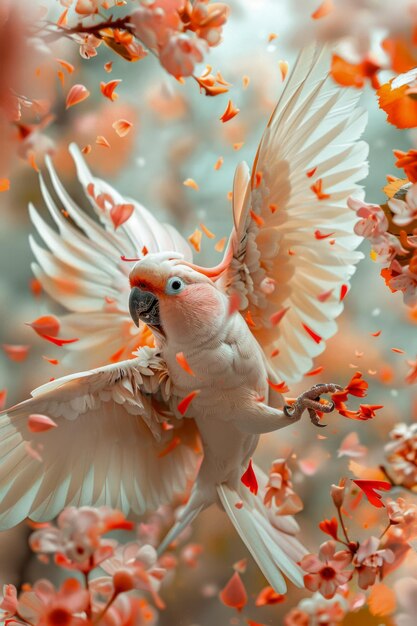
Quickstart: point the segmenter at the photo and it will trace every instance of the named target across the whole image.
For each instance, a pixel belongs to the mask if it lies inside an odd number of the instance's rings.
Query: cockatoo
[[[36,521],[51,520],[66,506],[107,505],[140,515],[172,499],[194,481],[189,501],[159,549],[163,550],[205,508],[215,503],[222,506],[271,585],[279,594],[287,590],[284,575],[299,587],[304,583],[298,562],[306,551],[295,536],[299,527],[292,516],[274,516],[264,503],[262,493],[268,478],[255,466],[259,490],[257,494],[240,481],[263,433],[275,431],[298,421],[306,409],[317,423],[315,410],[332,411],[332,402],[319,404],[320,394],[335,392],[337,385],[318,385],[300,395],[292,406],[285,406],[279,383],[299,381],[336,330],[335,319],[343,309],[340,295],[347,287],[361,254],[355,250],[361,240],[352,232],[356,216],[346,208],[347,197],[362,195],[358,181],[367,175],[367,145],[359,139],[366,124],[366,113],[357,107],[358,91],[341,89],[329,76],[329,53],[311,47],[300,54],[263,135],[251,171],[244,162],[237,167],[233,188],[233,227],[222,263],[208,270],[193,263],[191,247],[173,227],[160,223],[138,203],[120,196],[112,187],[91,175],[75,145],[70,147],[81,183],[101,225],[81,211],[62,186],[50,160],[46,162],[56,198],[52,197],[41,175],[40,184],[44,200],[59,231],[53,230],[30,205],[31,219],[46,248],[30,240],[37,262],[32,269],[47,293],[70,311],[62,321],[61,332],[79,340],[65,345],[74,369],[95,368],[51,381],[32,392],[32,397],[3,413],[0,418],[0,525],[4,530],[28,517]],[[33,433],[27,418],[35,414],[48,416],[57,427]],[[133,206],[132,216],[115,230],[111,212]]]

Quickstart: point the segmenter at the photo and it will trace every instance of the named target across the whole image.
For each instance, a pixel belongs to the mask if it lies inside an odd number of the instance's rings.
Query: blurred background
[[[71,195],[86,207],[67,148],[72,140],[80,146],[93,145],[85,159],[95,174],[104,178],[124,195],[135,198],[161,220],[174,224],[187,237],[201,222],[216,235],[214,240],[203,236],[201,250],[196,256],[198,264],[213,264],[221,258],[214,245],[231,231],[231,206],[228,197],[236,165],[243,160],[251,164],[263,129],[283,86],[279,62],[286,59],[290,68],[302,44],[313,38],[315,25],[308,20],[318,2],[290,0],[230,0],[231,15],[223,30],[223,43],[211,49],[205,60],[232,84],[228,94],[205,98],[191,79],[182,84],[166,73],[152,56],[131,65],[102,46],[97,56],[83,61],[74,42],[62,39],[49,46],[40,38],[32,44],[31,68],[23,68],[27,96],[53,99],[53,118],[27,137],[2,146],[0,178],[10,178],[10,190],[0,194],[0,344],[24,347],[20,351],[0,350],[0,390],[7,390],[7,407],[25,398],[34,387],[65,372],[64,366],[51,364],[44,357],[60,360],[62,349],[42,341],[25,323],[49,312],[60,313],[44,293],[39,293],[30,268],[33,258],[27,241],[32,229],[28,216],[28,203],[32,201],[48,222],[47,212],[41,201],[37,172],[28,162],[32,148],[36,152],[36,165],[42,170],[44,153],[51,153],[60,175]],[[353,279],[337,334],[315,364],[326,369],[317,377],[309,377],[290,390],[291,397],[322,379],[345,384],[358,369],[370,383],[368,403],[385,405],[373,421],[355,422],[330,414],[327,428],[319,432],[306,419],[291,428],[263,437],[255,459],[267,471],[275,457],[289,457],[295,486],[306,506],[298,516],[304,542],[313,550],[323,539],[317,522],[333,515],[329,485],[350,474],[348,457],[339,457],[337,452],[345,436],[355,429],[362,444],[370,448],[367,462],[377,464],[383,461],[383,446],[394,423],[417,419],[417,387],[405,384],[408,362],[417,359],[417,311],[405,307],[400,293],[390,294],[379,274],[379,267],[369,257],[369,243],[362,244],[363,258]],[[224,514],[213,507],[199,517],[193,528],[193,540],[205,547],[196,569],[184,568],[163,589],[168,609],[160,614],[160,625],[208,626],[233,623],[232,612],[220,603],[216,594],[230,577],[235,561],[248,557],[245,583],[253,598],[266,583]],[[392,150],[416,147],[412,133],[387,125],[385,113],[378,108],[375,92],[366,85],[361,98],[370,115],[365,137],[370,146],[370,173],[364,184],[368,202],[382,203],[386,174],[401,175],[395,168]],[[0,535],[0,582],[20,583],[45,574],[47,567],[34,562],[26,546],[26,527]],[[75,107],[65,110],[65,97],[70,81],[63,88],[57,74],[57,58],[65,59],[77,68],[76,82],[87,85],[92,95]],[[305,593],[291,589],[285,602],[247,614],[263,624],[282,624],[282,617]],[[47,11],[48,19],[56,22],[66,3],[42,0],[27,5],[27,11]],[[115,103],[104,98],[99,89],[99,82],[122,78]],[[225,125],[218,121],[230,97],[240,109],[239,115]],[[110,125],[122,117],[134,123],[128,136],[119,138]],[[356,624],[389,623],[386,618],[372,618],[365,610],[355,615]],[[95,144],[96,135],[105,135],[112,149]],[[417,560],[412,556],[406,564],[411,573],[417,574]],[[10,33],[7,45],[18,48],[18,34]],[[364,522],[359,509],[351,523],[361,528]],[[367,518],[366,524],[383,524],[376,508],[373,521]],[[199,185],[199,191],[182,184],[189,177]],[[109,61],[114,62],[110,78],[103,66]],[[214,167],[220,156],[224,160],[219,170]]]

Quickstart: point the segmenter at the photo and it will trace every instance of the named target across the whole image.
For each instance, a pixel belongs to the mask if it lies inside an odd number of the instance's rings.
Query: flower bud
[[[342,479],[339,481],[339,485],[332,484],[330,492],[333,501],[336,507],[340,509],[343,504],[344,497],[345,493],[345,487],[346,479]]]

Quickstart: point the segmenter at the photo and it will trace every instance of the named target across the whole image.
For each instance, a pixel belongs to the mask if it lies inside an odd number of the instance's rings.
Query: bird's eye
[[[184,281],[180,278],[175,276],[169,279],[166,286],[166,292],[168,295],[172,295],[180,293],[184,288],[186,285]]]

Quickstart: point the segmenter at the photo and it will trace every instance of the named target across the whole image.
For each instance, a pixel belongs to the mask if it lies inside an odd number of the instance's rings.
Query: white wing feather
[[[135,359],[58,379],[35,390],[32,398],[15,406],[0,415],[0,528],[4,529],[15,525],[27,517],[37,521],[52,520],[65,506],[106,505],[120,509],[126,514],[131,511],[139,515],[164,503],[170,502],[175,494],[183,493],[189,480],[193,479],[197,470],[196,433],[193,420],[176,421],[169,409],[169,383],[164,362],[149,348],[142,348]],[[44,414],[52,419],[58,426],[45,432],[31,432],[28,427],[28,417],[32,414]],[[168,419],[175,428],[167,430],[162,427],[162,422]],[[158,409],[153,403],[154,394],[158,401]]]
[[[356,106],[360,93],[353,89],[340,89],[329,76],[330,56],[327,50],[307,48],[299,57],[261,140],[251,176],[246,163],[237,167],[233,193],[234,229],[227,254],[230,259],[227,272],[221,277],[225,290],[239,293],[242,313],[250,312],[254,325],[251,329],[263,348],[272,370],[287,382],[297,381],[312,365],[312,359],[324,349],[325,341],[336,332],[335,318],[342,312],[341,291],[342,285],[348,286],[356,264],[362,255],[355,251],[361,240],[353,231],[355,217],[346,205],[347,197],[362,193],[357,182],[366,176],[368,145],[359,139],[366,124],[367,114]],[[285,308],[289,308],[278,325],[274,325],[272,316]],[[324,196],[320,199],[311,186],[321,184]],[[315,230],[322,234],[333,234],[328,238],[316,238]],[[320,299],[326,292],[331,292],[327,299]],[[314,340],[306,327],[318,336]]]
[[[62,360],[70,369],[81,370],[129,358],[140,345],[151,344],[152,339],[144,324],[137,330],[128,313],[129,275],[131,264],[121,260],[122,254],[129,258],[141,255],[145,247],[149,252],[174,251],[181,253],[188,262],[193,258],[190,246],[172,226],[159,223],[147,210],[135,201],[123,197],[107,183],[91,175],[77,146],[71,145],[70,150],[75,162],[79,179],[90,202],[101,224],[87,215],[68,194],[58,177],[50,159],[46,161],[56,201],[52,196],[42,176],[40,182],[42,196],[57,228],[51,228],[31,204],[29,208],[30,217],[43,245],[39,245],[34,237],[30,236],[30,244],[36,260],[32,268],[47,294],[70,312],[61,319],[61,337],[66,338],[77,338],[78,341],[63,345],[68,355]],[[133,204],[134,210],[130,218],[116,230],[110,216],[111,205]]]

